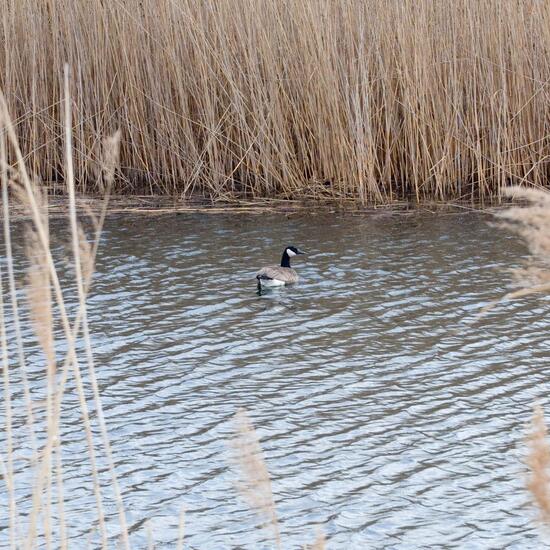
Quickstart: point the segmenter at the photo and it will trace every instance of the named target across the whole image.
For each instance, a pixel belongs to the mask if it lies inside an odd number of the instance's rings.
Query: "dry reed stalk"
[[[16,525],[17,527],[17,506],[13,478],[13,443],[12,420],[12,411],[9,364],[8,353],[8,345],[6,335],[5,317],[3,293],[3,275],[0,267],[0,344],[1,348],[4,396],[5,420],[6,453],[7,457],[5,470],[3,477],[7,486],[8,500],[8,535],[11,549],[15,550],[16,546],[17,536]]]
[[[58,117],[64,86],[57,77],[66,61],[74,68],[74,110],[80,122],[74,129],[75,178],[78,191],[92,193],[101,189],[102,181],[95,181],[100,137],[122,127],[125,137],[121,150],[122,174],[115,191],[133,194],[145,192],[188,196],[197,191],[215,200],[230,197],[297,199],[308,195],[379,203],[403,199],[468,200],[474,202],[499,198],[510,181],[547,186],[550,126],[546,116],[550,92],[550,6],[544,2],[518,2],[514,0],[443,0],[439,2],[410,0],[378,0],[262,2],[257,0],[124,0],[110,4],[65,0],[37,3],[30,0],[6,0],[0,25],[0,86],[9,91],[8,100],[25,158],[33,172],[61,187],[65,175]]]
[[[517,186],[512,186],[502,190],[504,196],[525,201],[528,205],[522,207],[514,206],[495,213],[496,217],[501,220],[500,227],[510,230],[522,237],[530,252],[530,256],[524,263],[523,267],[515,268],[510,270],[515,280],[516,285],[521,289],[510,292],[482,309],[481,315],[492,309],[503,300],[511,300],[537,293],[550,293],[550,191],[535,189],[527,189]]]
[[[245,410],[241,408],[235,416],[235,437],[230,443],[233,450],[234,460],[240,471],[240,479],[237,485],[238,490],[249,505],[270,528],[277,547],[281,547],[279,527],[272,490],[270,476],[263,455],[258,436]]]
[[[69,217],[72,240],[76,282],[78,290],[79,304],[79,310],[85,315],[84,275],[82,271],[83,263],[91,270],[91,259],[89,255],[81,259],[81,252],[83,247],[82,238],[82,231],[77,222],[74,194],[74,177],[72,155],[72,128],[68,69],[66,65],[64,73],[65,90],[64,103],[65,155],[67,184],[69,192]],[[78,362],[74,361],[73,368],[79,401],[82,413],[93,480],[94,491],[98,513],[98,520],[101,539],[101,546],[104,550],[108,545],[107,532],[106,528],[101,486],[98,473],[95,445],[92,432],[87,400],[85,395],[83,382]],[[87,274],[91,276],[91,271]]]
[[[15,549],[17,536],[16,529],[17,506],[13,481],[13,446],[12,423],[12,412],[9,365],[8,348],[6,333],[3,291],[3,281],[2,270],[0,266],[0,340],[2,359],[3,382],[4,390],[6,446],[7,463],[4,469],[3,476],[6,482],[8,496],[9,520],[8,529],[11,549]],[[6,201],[8,183],[7,176],[7,172],[5,168],[6,150],[5,138],[2,132],[0,136],[0,171],[2,190],[2,198]],[[11,242],[9,242],[9,230],[6,242],[7,253],[11,252]],[[12,273],[10,270],[10,289],[11,291]],[[29,409],[30,401],[27,401],[27,412]],[[30,409],[32,419],[32,406]],[[13,267],[9,265],[8,270]],[[0,117],[0,124],[2,120]]]
[[[43,247],[36,229],[27,228],[26,237],[26,248],[30,266],[28,274],[27,294],[30,310],[30,315],[39,343],[43,350],[46,360],[47,395],[46,404],[48,442],[42,452],[42,473],[37,473],[45,482],[45,504],[43,518],[46,548],[52,548],[51,504],[52,478],[53,469],[52,454],[55,453],[55,463],[59,533],[59,545],[61,549],[67,548],[67,537],[65,521],[61,449],[61,438],[56,434],[57,424],[54,413],[56,389],[55,385],[56,369],[55,349],[53,331],[52,301],[50,279],[51,275],[48,259],[50,253],[49,246],[48,215],[47,196],[45,191],[32,182],[27,191],[18,184],[13,183],[12,188],[15,194],[29,211],[33,203],[37,213],[35,228],[40,228],[48,246]],[[40,509],[40,495],[35,493],[33,512],[35,517]],[[29,541],[34,537],[34,518],[29,529]],[[16,311],[18,303],[14,300],[13,306]],[[21,348],[20,354],[25,354]]]
[[[539,509],[541,518],[546,524],[550,524],[550,445],[547,440],[547,428],[544,419],[542,408],[537,405],[534,410],[532,421],[532,428],[528,443],[528,447],[527,464],[531,474],[527,486],[533,498]]]
[[[84,230],[79,223],[77,226],[77,234],[76,238],[78,243],[79,251],[78,255],[80,262],[80,270],[82,277],[82,281],[91,281],[94,270],[92,248],[92,246],[89,241]],[[86,296],[89,289],[84,289]]]
[[[28,228],[26,236],[26,248],[30,266],[28,271],[26,288],[30,314],[38,340],[46,359],[48,377],[52,378],[55,374],[55,349],[53,331],[53,320],[50,277],[45,253],[42,249],[35,231]]]
[[[74,346],[82,318],[82,306],[78,310],[74,325],[71,330],[66,310],[62,291],[49,248],[46,213],[40,207],[40,201],[36,186],[30,179],[5,102],[4,98],[0,93],[0,112],[11,147],[16,160],[16,174],[14,178],[23,185],[26,204],[34,224],[36,242],[42,249],[58,307],[59,314],[65,335],[67,354],[60,374],[57,392],[53,401],[48,391],[48,405],[47,440],[41,455],[41,459],[37,467],[36,482],[33,490],[32,505],[25,547],[32,548],[36,543],[37,532],[36,525],[39,516],[44,509],[43,517],[46,547],[51,547],[50,501],[52,464],[51,459],[54,448],[57,453],[58,481],[58,497],[63,499],[62,484],[60,444],[58,429],[61,401],[69,369],[72,365],[77,379],[77,387],[83,412],[90,453],[94,453],[89,422],[86,412],[86,406],[79,374],[78,360]],[[96,498],[100,520],[100,530],[103,540],[102,546],[106,547],[106,533],[102,519],[100,499]],[[94,260],[97,249],[100,226],[104,219],[106,210],[103,208],[96,230],[96,240],[93,247],[93,256]],[[62,548],[66,547],[66,532],[62,522],[60,528],[60,544]],[[93,468],[94,491],[97,498],[99,486],[97,469]],[[125,524],[121,524],[122,538],[127,548],[127,530]],[[59,518],[63,521],[62,499],[58,503],[60,507]],[[42,504],[42,493],[45,488],[46,494],[44,508]],[[90,282],[89,278],[84,284],[88,289]]]
[[[59,546],[60,550],[67,550],[68,546],[68,541],[66,521],[65,510],[65,494],[63,482],[63,473],[62,450],[61,439],[58,435],[56,438],[54,449],[56,461],[55,463],[56,471],[56,487],[57,491],[58,513],[59,535]]]
[[[29,305],[30,315],[39,344],[43,351],[46,362],[46,413],[47,417],[46,421],[48,436],[51,437],[55,430],[53,422],[53,402],[55,391],[56,361],[54,335],[54,325],[49,267],[47,261],[48,250],[43,250],[35,229],[27,228],[26,235],[26,253],[30,265],[27,276],[27,300]],[[42,459],[46,467],[45,498],[44,515],[43,519],[45,539],[45,545],[47,549],[52,547],[51,505],[52,495],[52,460],[51,450],[47,449]],[[47,197],[43,191],[33,185],[34,199],[40,211],[43,228],[49,243],[47,212]],[[65,532],[64,522],[63,500],[59,497],[58,502],[60,522],[60,531]],[[58,469],[57,483],[58,487],[58,493],[63,494],[61,474]],[[21,200],[25,201],[29,198],[19,188],[19,195]],[[60,443],[58,437],[55,441],[58,458],[60,455]]]
[[[8,188],[9,184],[8,175],[5,169],[6,165],[6,156],[5,137],[3,133],[0,136],[0,168],[2,191],[3,230],[5,246],[5,253],[9,286],[9,290],[17,350],[27,414],[27,424],[29,431],[31,447],[33,452],[31,460],[34,465],[36,458],[37,446],[34,425],[34,418],[33,409],[26,369],[26,364],[24,346],[21,331],[21,324],[19,314],[18,300],[16,291],[10,223],[10,208],[8,192]]]
[[[93,389],[96,409],[100,424],[103,441],[107,454],[109,469],[119,512],[119,519],[122,529],[122,540],[125,547],[129,548],[128,536],[124,509],[116,475],[100,398],[95,370],[87,320],[86,298],[91,282],[95,257],[77,220],[72,153],[73,149],[69,83],[69,68],[65,65],[64,76],[65,102],[65,136],[69,199],[69,217],[71,229],[76,280],[78,292],[79,306],[89,374]],[[100,512],[100,530],[102,534],[102,546],[107,547],[106,532],[103,521],[100,487],[95,464],[95,454],[92,433],[89,427],[88,410],[79,369],[75,363],[75,374],[82,411],[84,416],[90,456],[94,477],[97,505]],[[119,134],[105,141],[106,154],[104,167],[107,189],[111,187],[118,158],[118,148]],[[97,225],[96,232],[101,232],[101,226]]]
[[[48,433],[50,437],[54,430],[53,423],[53,410],[52,401],[55,390],[55,377],[56,371],[52,308],[48,266],[45,260],[45,254],[41,248],[36,234],[32,229],[28,229],[26,240],[27,254],[30,264],[27,287],[27,300],[29,305],[31,318],[38,341],[43,351],[46,361],[46,378],[47,382],[46,407]],[[42,458],[46,466],[45,499],[44,518],[43,518],[46,549],[50,549],[52,544],[52,530],[50,521],[51,515],[51,454],[49,449]]]
[[[317,535],[315,541],[310,545],[306,545],[304,546],[304,550],[325,550],[326,546],[326,539],[323,531],[320,530]]]
[[[178,536],[177,541],[176,550],[183,550],[184,546],[185,524],[185,507],[182,507],[180,512],[178,526]]]
[[[65,335],[69,344],[69,354],[73,353],[74,345],[67,313],[59,280],[49,248],[48,228],[44,218],[48,214],[40,208],[39,200],[41,196],[39,191],[30,178],[17,138],[14,126],[10,117],[5,97],[0,91],[0,118],[3,122],[5,132],[16,160],[17,177],[24,191],[25,202],[32,220],[40,246],[44,250],[46,262],[48,266],[49,275],[57,303],[60,311],[60,315]]]

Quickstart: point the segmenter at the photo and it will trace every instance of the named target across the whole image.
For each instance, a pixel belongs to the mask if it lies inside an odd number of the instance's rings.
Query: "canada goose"
[[[256,277],[259,287],[281,286],[290,283],[296,283],[299,279],[298,275],[295,270],[290,267],[290,258],[297,255],[305,254],[306,253],[293,246],[289,246],[284,249],[280,266],[268,266],[264,267],[257,272]]]

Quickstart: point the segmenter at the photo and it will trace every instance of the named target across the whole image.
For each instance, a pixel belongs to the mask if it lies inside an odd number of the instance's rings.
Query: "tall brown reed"
[[[16,328],[16,341],[29,412],[28,416],[32,447],[36,449],[34,434],[38,429],[46,436],[41,448],[37,449],[30,464],[33,468],[32,502],[24,504],[29,516],[22,527],[17,520],[17,503],[14,496],[13,449],[11,438],[10,365],[4,327],[5,317],[3,304],[0,336],[2,345],[7,449],[7,462],[2,467],[10,498],[10,547],[33,548],[37,546],[67,548],[69,538],[66,522],[62,454],[63,444],[59,428],[63,395],[69,374],[73,374],[82,414],[82,423],[87,440],[93,490],[96,499],[97,517],[101,548],[108,548],[108,539],[104,516],[104,497],[98,474],[97,453],[82,376],[82,369],[75,345],[82,329],[86,353],[86,364],[94,392],[95,405],[106,462],[119,511],[121,542],[129,549],[127,529],[97,388],[86,320],[86,303],[101,227],[106,211],[106,201],[99,217],[95,219],[95,238],[92,245],[83,242],[83,232],[77,221],[77,214],[74,202],[74,180],[71,168],[72,145],[68,74],[66,69],[64,83],[66,168],[69,197],[69,214],[79,306],[72,324],[65,303],[66,289],[62,289],[50,247],[46,198],[44,188],[31,179],[4,97],[0,92],[0,160],[4,222],[4,238],[6,245],[11,304]],[[24,370],[25,352],[21,336],[19,306],[16,300],[9,216],[9,203],[18,199],[26,209],[31,222],[27,231],[27,247],[30,266],[27,287],[29,308],[36,335],[45,357],[46,403],[46,418],[37,427]],[[55,355],[54,322],[54,303],[66,350],[64,361],[59,362]],[[112,184],[114,168],[110,166],[103,171],[108,190]],[[117,160],[118,154],[111,151],[107,157],[106,166]],[[51,507],[55,498],[57,505],[56,521]],[[15,162],[8,165],[9,153]],[[116,139],[108,145],[116,148]],[[12,189],[12,198],[7,190]]]
[[[0,30],[0,85],[4,88],[24,155],[32,173],[59,182],[66,178],[59,120],[63,95],[62,66],[67,61],[74,69],[74,167],[77,190],[87,193],[99,190],[98,170],[102,136],[122,128],[121,161],[123,175],[114,190],[127,193],[167,193],[187,197],[195,191],[218,200],[235,197],[330,198],[383,202],[399,199],[498,199],[504,186],[512,182],[547,185],[549,151],[550,5],[546,2],[507,0],[351,0],[344,2],[316,0],[270,2],[258,0],[124,0],[113,2],[4,0]]]
[[[532,422],[532,430],[529,437],[527,463],[530,469],[530,477],[527,485],[535,502],[539,509],[541,518],[545,523],[550,524],[550,445],[547,440],[547,430],[542,409],[540,406],[536,406],[534,412]]]
[[[495,213],[496,217],[501,220],[500,226],[521,236],[529,250],[530,254],[521,267],[517,267],[510,270],[519,289],[506,294],[501,298],[489,304],[482,312],[486,312],[502,300],[517,299],[533,294],[550,292],[550,191],[535,189],[526,189],[516,186],[510,186],[503,191],[505,195],[515,199],[523,200],[524,206],[513,206]]]
[[[524,202],[524,206],[513,206],[495,214],[501,221],[500,225],[522,237],[530,253],[523,266],[511,270],[519,289],[508,293],[502,298],[486,307],[485,311],[492,308],[502,299],[515,299],[534,294],[550,292],[550,192],[538,189],[525,189],[514,186],[505,189],[505,195]],[[527,487],[540,512],[540,517],[545,524],[550,526],[550,445],[547,440],[547,429],[542,408],[537,405],[534,410],[531,432],[528,441],[527,465],[530,471]]]
[[[270,476],[263,455],[258,436],[246,411],[242,409],[235,415],[235,438],[231,440],[235,463],[240,471],[238,486],[239,491],[251,507],[264,521],[270,529],[277,548],[281,548],[279,525],[273,496]]]

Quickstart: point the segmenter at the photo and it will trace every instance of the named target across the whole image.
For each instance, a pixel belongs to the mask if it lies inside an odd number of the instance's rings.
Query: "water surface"
[[[247,408],[260,436],[273,482],[284,548],[298,548],[313,541],[318,525],[326,532],[329,548],[540,548],[541,543],[525,490],[524,439],[534,400],[548,404],[550,300],[541,297],[501,305],[475,325],[468,321],[481,307],[508,290],[509,276],[501,270],[518,264],[526,252],[519,240],[489,226],[483,214],[423,215],[195,215],[109,218],[106,226],[89,309],[97,369],[118,472],[135,546],[146,547],[147,520],[159,548],[174,548],[180,508],[186,506],[186,548],[272,548],[257,519],[234,488],[235,472],[228,466],[233,414],[241,407]],[[77,399],[71,386],[64,402],[63,436],[70,536],[87,538],[93,518],[93,500]],[[253,272],[263,265],[278,262],[284,244],[295,244],[310,254],[293,262],[303,280],[299,285],[258,296]],[[42,387],[42,369],[38,353],[30,365],[31,386]],[[116,510],[107,488],[107,513],[114,525]],[[0,509],[0,523],[5,524],[5,509]]]

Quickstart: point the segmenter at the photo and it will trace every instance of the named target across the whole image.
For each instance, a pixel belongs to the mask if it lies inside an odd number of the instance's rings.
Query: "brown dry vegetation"
[[[161,193],[187,197],[197,192],[213,199],[246,198],[346,198],[382,204],[400,199],[471,200],[499,199],[503,186],[512,182],[548,185],[550,48],[550,3],[533,0],[280,0],[118,0],[113,2],[78,0],[4,0],[0,28],[0,81],[16,124],[16,131],[30,170],[48,181],[63,182],[65,173],[61,125],[62,67],[67,61],[72,68],[76,190],[93,194],[100,186],[101,137],[122,129],[121,160],[123,178],[117,180],[116,191],[130,194]]]
[[[7,541],[10,548],[68,548],[71,535],[67,527],[62,456],[63,444],[59,429],[65,385],[69,376],[74,378],[88,450],[97,519],[88,536],[99,547],[106,548],[115,543],[106,526],[105,507],[116,505],[118,516],[117,547],[130,548],[123,497],[118,482],[96,377],[87,319],[86,305],[106,204],[98,215],[90,211],[79,213],[89,219],[94,232],[90,244],[79,222],[75,195],[71,115],[68,74],[66,70],[63,86],[62,118],[65,122],[60,138],[64,147],[72,247],[72,260],[79,306],[74,318],[70,318],[50,247],[46,197],[40,185],[30,178],[4,99],[0,93],[0,176],[2,187],[3,233],[6,273],[0,273],[0,342],[2,362],[4,449],[0,456],[0,467],[8,518]],[[550,192],[510,188],[505,193],[528,202],[527,207],[509,209],[499,214],[507,226],[524,237],[532,254],[531,261],[516,273],[524,289],[507,297],[516,297],[549,290],[549,257],[548,224],[550,220]],[[26,377],[26,353],[16,288],[11,239],[10,206],[18,200],[28,212],[27,251],[30,267],[26,284],[32,324],[44,356],[45,416],[37,421],[33,411],[37,404],[32,401]],[[262,519],[277,547],[282,545],[269,473],[262,455],[259,439],[246,413],[240,412],[236,418],[236,434],[233,445],[236,462],[241,474],[241,494]],[[550,518],[549,451],[542,411],[537,409],[528,458],[531,476],[528,486],[546,521]],[[19,371],[17,384],[22,384],[26,406],[28,446],[32,451],[26,466],[31,470],[32,493],[26,503],[17,498],[15,469],[21,472],[21,458],[17,452],[22,441],[13,434],[12,377],[15,370]],[[102,141],[102,155],[98,161],[104,193],[109,197],[118,160],[120,135],[116,133],[112,138]],[[64,356],[56,356],[53,327],[55,322],[61,326],[66,350]],[[10,357],[6,335],[6,320],[14,325],[17,353]],[[108,470],[111,479],[101,484],[98,474],[98,463]],[[321,531],[310,548],[325,549],[325,537]],[[83,382],[83,365],[92,390],[92,397],[86,397]],[[183,548],[184,518],[182,510],[177,548]],[[89,407],[94,407],[98,429],[93,430]],[[5,162],[8,154],[17,161],[14,167]],[[82,341],[84,349],[77,352],[76,341]],[[37,444],[37,432],[43,435],[41,445]],[[8,188],[13,192],[10,200]]]
[[[547,430],[541,406],[536,406],[534,412],[532,422],[532,430],[529,437],[528,446],[527,464],[530,470],[530,476],[527,483],[527,486],[540,512],[540,517],[543,522],[550,525],[550,446],[547,440]]]
[[[63,121],[64,164],[67,175],[68,211],[71,240],[71,254],[78,305],[75,315],[71,319],[66,304],[69,288],[62,288],[50,245],[47,197],[42,185],[30,178],[4,98],[0,92],[0,173],[5,261],[0,264],[0,348],[2,408],[0,414],[2,448],[0,454],[1,497],[4,503],[3,543],[12,549],[92,547],[129,549],[135,547],[130,539],[123,494],[119,484],[96,375],[87,317],[87,300],[91,285],[97,249],[118,162],[120,133],[102,141],[103,155],[99,161],[103,185],[103,207],[100,212],[77,210],[74,176],[72,133],[68,72],[66,68],[63,83]],[[66,513],[65,475],[63,465],[63,452],[67,453],[59,425],[65,413],[62,404],[69,377],[74,380],[86,442],[90,477],[82,476],[82,490],[91,489],[94,497],[93,521],[85,533],[87,540],[76,540],[74,533],[75,518]],[[232,444],[236,468],[240,474],[238,486],[252,510],[258,514],[277,548],[281,548],[280,532],[268,469],[264,460],[258,436],[246,412],[242,409],[235,417],[236,430]],[[25,285],[29,319],[20,313],[12,241],[11,209],[16,202],[26,211],[29,219],[25,233],[26,250],[29,267]],[[28,344],[22,337],[26,324],[31,324],[43,356],[43,373],[41,380],[46,397],[41,403],[32,397],[26,373]],[[26,408],[26,425],[15,428],[14,417],[21,413],[13,404],[15,393],[22,386]],[[184,548],[184,509],[181,510],[176,548]],[[7,323],[12,324],[17,354],[7,341]],[[311,549],[324,550],[324,536],[320,531]],[[80,218],[86,218],[92,228],[92,235],[85,234]],[[30,492],[26,495],[17,494],[21,486],[30,483]],[[153,532],[147,526],[150,549],[155,547]],[[15,167],[9,166],[6,160],[8,153],[16,159]],[[110,478],[101,480],[99,470],[106,470]],[[106,509],[117,511],[116,518],[106,516]],[[64,353],[56,355],[56,346],[63,343]],[[44,415],[36,415],[34,410],[44,408]],[[56,324],[62,328],[61,335],[53,330]]]
[[[485,308],[484,311],[494,308],[501,300],[522,298],[530,295],[550,292],[550,191],[510,187],[505,190],[505,195],[524,202],[523,206],[513,206],[495,214],[502,221],[501,226],[519,235],[524,241],[530,252],[529,257],[523,261],[523,266],[511,269],[516,285],[520,289],[508,293]],[[539,511],[541,520],[546,526],[550,525],[550,447],[547,428],[542,407],[537,404],[534,409],[531,431],[528,437],[526,463],[529,469],[527,487]]]
[[[71,153],[72,149],[68,72],[64,72],[63,94],[65,99],[63,106],[64,129],[61,139],[66,154],[64,164],[67,175],[67,186],[74,267],[79,306],[74,320],[69,317],[66,305],[66,289],[62,289],[50,247],[46,196],[41,187],[29,175],[4,98],[0,93],[0,169],[2,188],[3,232],[7,270],[8,305],[0,301],[0,327],[2,355],[5,449],[0,455],[0,472],[5,483],[9,513],[9,525],[3,541],[9,541],[9,548],[67,548],[69,536],[66,523],[62,455],[63,443],[59,430],[63,398],[67,380],[71,375],[75,382],[88,449],[88,458],[92,473],[92,482],[97,510],[97,543],[103,548],[107,548],[107,534],[104,511],[104,489],[99,482],[97,460],[99,439],[103,457],[102,465],[110,472],[110,493],[119,513],[121,547],[129,548],[124,509],[115,471],[96,378],[87,321],[86,304],[101,229],[106,211],[105,207],[98,216],[92,213],[88,216],[94,231],[92,244],[87,243],[85,234],[78,220],[75,205],[75,191]],[[22,340],[23,322],[17,297],[11,238],[10,206],[15,200],[23,204],[30,220],[26,233],[26,249],[30,266],[26,286],[31,323],[44,356],[45,416],[40,422],[32,412],[38,403],[32,401],[26,374],[26,342]],[[27,464],[32,480],[32,491],[26,502],[16,499],[14,454],[25,446],[20,440],[15,447],[12,431],[12,401],[11,378],[17,369],[22,382],[27,410],[27,433],[32,454]],[[107,198],[113,179],[112,163],[117,159],[118,143],[116,136],[105,143],[109,150],[100,163]],[[17,358],[10,357],[6,337],[6,318],[13,324],[16,336]],[[63,357],[56,357],[53,326],[56,322],[61,326],[66,352]],[[94,398],[86,398],[82,373],[84,362]],[[94,438],[89,410],[91,406],[95,409],[99,435]],[[76,341],[82,341],[85,349],[80,358],[76,349]],[[7,154],[16,160],[15,167],[7,166]],[[44,434],[41,448],[37,446],[36,433]],[[0,296],[4,295],[5,280],[0,275]],[[25,471],[20,456],[16,468]],[[19,515],[20,507],[24,508],[23,521]],[[14,200],[9,199],[9,188]]]
[[[482,309],[477,321],[486,313],[502,301],[521,298],[533,294],[550,292],[550,192],[545,190],[522,188],[518,186],[511,186],[503,190],[503,195],[524,202],[522,206],[514,205],[494,213],[495,217],[500,220],[499,227],[513,232],[520,236],[531,254],[522,262],[522,266],[509,269],[513,277],[514,283],[520,289],[509,292]]]

